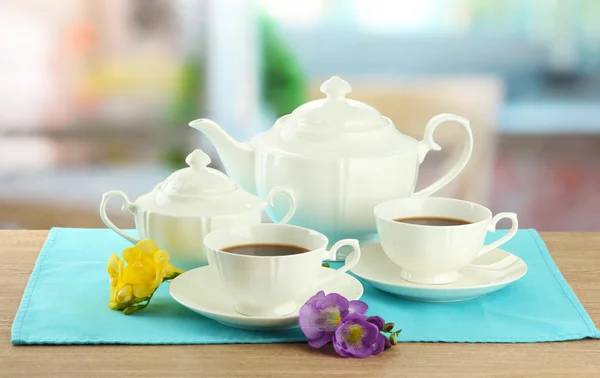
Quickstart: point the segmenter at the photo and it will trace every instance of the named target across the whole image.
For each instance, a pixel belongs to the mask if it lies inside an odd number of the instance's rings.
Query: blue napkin
[[[201,344],[293,342],[306,340],[299,329],[273,332],[246,331],[228,328],[187,309],[170,298],[166,283],[159,288],[148,308],[129,317],[108,308],[109,286],[106,265],[109,256],[114,252],[119,253],[130,244],[111,231],[104,229],[64,229],[56,228],[51,230],[30,278],[12,327],[12,344]],[[363,300],[369,304],[369,314],[380,315],[387,321],[391,321],[404,330],[398,341],[492,342],[533,342],[566,340],[600,336],[589,316],[556,267],[538,234],[532,230],[522,230],[502,248],[522,257],[530,269],[525,277],[504,289],[467,302],[453,303],[422,303],[403,300],[372,288],[366,282]],[[489,235],[488,241],[501,237],[504,231]]]

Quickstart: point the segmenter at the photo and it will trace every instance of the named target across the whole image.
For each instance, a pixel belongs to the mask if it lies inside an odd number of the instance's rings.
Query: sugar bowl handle
[[[430,196],[444,187],[457,177],[460,172],[464,169],[470,158],[473,148],[473,138],[470,123],[467,119],[456,115],[448,114],[441,114],[432,118],[426,126],[423,140],[417,144],[418,165],[422,163],[427,153],[432,150],[437,151],[442,150],[441,146],[436,143],[433,136],[435,129],[441,124],[447,122],[457,122],[461,127],[465,137],[464,147],[460,157],[451,170],[435,182],[427,187],[417,192],[413,193],[412,197],[425,197]]]
[[[269,206],[274,207],[274,200],[275,196],[281,193],[285,194],[289,199],[289,208],[287,214],[276,224],[285,224],[292,218],[295,213],[297,207],[295,198],[292,191],[288,188],[284,186],[276,186],[271,189],[268,194],[266,200],[268,202]]]
[[[102,199],[100,206],[100,217],[107,227],[125,239],[134,244],[137,244],[140,240],[128,234],[119,228],[110,221],[106,212],[106,206],[111,197],[118,197],[122,199],[123,203],[122,210],[127,211],[133,214],[135,210],[135,204],[130,201],[125,193],[117,190],[115,190],[104,193]]]

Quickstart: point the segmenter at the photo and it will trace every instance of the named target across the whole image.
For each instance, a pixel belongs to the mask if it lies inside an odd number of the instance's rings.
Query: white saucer
[[[468,300],[499,290],[523,277],[527,271],[527,265],[518,257],[503,250],[497,249],[475,260],[473,264],[459,271],[462,277],[453,283],[442,285],[428,285],[409,282],[402,279],[399,274],[400,268],[386,256],[378,242],[363,247],[360,261],[351,271],[357,276],[368,282],[376,288],[394,295],[410,300],[428,302],[455,302]]]
[[[278,330],[294,328],[298,326],[298,312],[282,317],[252,317],[241,315],[235,311],[231,302],[214,271],[205,266],[188,271],[175,278],[169,285],[169,293],[175,300],[184,306],[198,313],[229,327],[252,330]],[[357,279],[347,273],[328,283],[323,287],[308,295],[301,303],[303,303],[318,291],[322,290],[327,294],[334,292],[341,294],[349,300],[359,299],[363,293],[363,286]],[[321,275],[325,276],[334,272],[331,268],[322,268]]]

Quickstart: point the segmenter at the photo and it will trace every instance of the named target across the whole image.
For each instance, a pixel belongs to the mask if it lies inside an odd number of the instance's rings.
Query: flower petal
[[[324,331],[321,320],[320,311],[314,308],[314,303],[312,304],[307,303],[300,308],[299,313],[299,319],[298,321],[300,328],[307,338],[309,340],[314,339],[318,339],[322,336]]]
[[[324,330],[334,331],[340,323],[348,314],[348,309],[349,303],[346,298],[336,293],[331,293],[320,299],[313,302],[313,306],[320,315],[322,321],[321,326]]]
[[[109,308],[116,308],[118,304],[117,294],[121,289],[123,285],[122,283],[122,279],[124,267],[124,261],[119,259],[117,255],[113,254],[109,259],[109,262],[107,268],[110,278],[110,294],[111,300],[109,303]]]
[[[368,318],[366,315],[355,312],[349,314],[344,318],[343,322],[355,321],[356,322],[367,322]]]
[[[122,277],[123,281],[132,284],[154,284],[155,280],[155,269],[152,265],[148,266],[145,266],[141,264],[130,264],[123,269]]]
[[[169,255],[167,251],[161,250],[156,250],[153,255],[154,260],[155,274],[155,279],[153,285],[154,287],[158,287],[162,283],[164,278],[166,274],[165,272],[169,261]]]
[[[388,349],[392,347],[392,345],[388,337],[385,337],[385,345],[384,349]]]
[[[153,252],[154,263],[164,265],[166,266],[169,263],[170,257],[168,252],[163,250],[157,250]]]
[[[158,250],[158,248],[154,241],[150,239],[144,239],[137,243],[134,248],[138,249],[141,253],[147,254],[152,256],[154,252]]]
[[[132,300],[133,290],[133,288],[129,285],[125,285],[117,292],[116,297],[116,301],[119,303],[123,303],[128,302]]]
[[[334,332],[332,331],[321,331],[322,335],[319,337],[311,338],[313,339],[308,339],[308,344],[313,348],[320,348],[325,345],[332,341],[333,336]]]
[[[133,264],[140,259],[140,251],[134,247],[127,247],[129,248],[125,248],[122,252],[123,259],[129,264]]]
[[[348,302],[343,296],[334,293],[326,295],[322,290],[312,297],[300,308],[298,321],[300,328],[308,339],[310,345],[314,347],[320,347],[328,343],[332,338],[335,330],[348,312]]]
[[[133,293],[136,298],[144,298],[152,294],[156,288],[150,285],[144,284],[136,284],[134,285],[133,286]]]
[[[312,305],[305,305],[300,309],[299,318],[299,324],[300,328],[307,338],[310,344],[313,340],[317,344],[322,343],[321,346],[331,341],[334,332],[337,325],[333,327],[328,327],[332,321],[332,320],[339,319],[339,314],[336,318],[335,312],[330,312],[324,313],[315,309]]]
[[[384,319],[379,316],[369,316],[366,320],[371,323],[377,326],[380,332],[381,331],[382,331],[385,325],[385,323]]]
[[[343,341],[341,341],[337,340],[335,333],[332,340],[333,342],[334,350],[335,350],[337,354],[343,357],[354,357],[349,353],[347,351],[348,344]]]
[[[325,297],[324,291],[322,290],[318,292],[313,296],[309,299],[307,301],[305,304],[311,304],[316,302],[316,301]]]
[[[386,340],[388,344],[389,342],[388,338],[384,335],[380,333],[372,347],[373,348],[372,355],[376,355],[380,353],[385,349],[386,349]],[[390,345],[391,347],[391,342]]]
[[[356,312],[357,313],[364,314],[366,313],[368,309],[368,305],[364,302],[359,300],[353,300],[349,302],[349,312],[352,313]]]
[[[113,253],[109,258],[107,266],[107,270],[110,278],[112,279],[120,277],[119,276],[120,266],[119,262],[121,261],[116,253]]]
[[[176,274],[182,274],[184,271],[169,263],[165,268],[165,277],[171,277],[171,278]]]
[[[347,299],[341,295],[336,293],[331,293],[321,298],[320,298],[313,302],[316,308],[320,309],[330,307],[336,307],[340,308],[340,310],[344,311],[348,311],[349,303]]]

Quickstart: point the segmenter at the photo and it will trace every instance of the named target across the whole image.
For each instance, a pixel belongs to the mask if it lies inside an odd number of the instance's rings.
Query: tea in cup
[[[306,295],[316,293],[325,283],[335,279],[356,265],[360,257],[360,249],[358,241],[353,239],[340,240],[327,250],[328,238],[316,231],[301,227],[279,224],[255,224],[257,225],[223,228],[212,232],[204,239],[209,265],[216,272],[226,291],[232,300],[236,311],[242,315],[276,317],[291,314],[302,305],[301,300],[306,299]],[[335,260],[337,251],[344,246],[352,247],[354,252],[335,274],[319,277],[324,259]]]
[[[424,284],[449,284],[460,278],[459,270],[467,266],[475,259],[495,249],[514,237],[518,229],[518,222],[516,213],[500,213],[494,216],[488,208],[472,202],[457,199],[436,197],[422,197],[390,200],[377,205],[374,210],[377,228],[382,248],[389,259],[400,267],[399,275],[406,281]],[[504,236],[489,245],[483,245],[487,232],[494,232],[497,223],[505,217],[513,222],[510,231]]]

